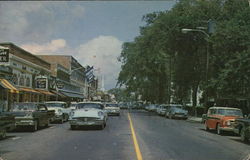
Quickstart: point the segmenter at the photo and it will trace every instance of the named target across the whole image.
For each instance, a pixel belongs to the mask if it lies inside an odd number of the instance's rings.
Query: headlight
[[[98,116],[100,117],[104,115],[104,113],[100,111],[99,113],[98,111]]]
[[[58,109],[58,114],[62,114],[62,110],[60,109]]]
[[[230,121],[226,121],[226,125],[229,126],[231,125],[231,122]]]

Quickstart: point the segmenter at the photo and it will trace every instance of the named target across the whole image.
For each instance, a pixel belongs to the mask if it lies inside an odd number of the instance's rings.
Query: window
[[[28,76],[26,79],[26,86],[29,87],[30,85],[30,78]]]
[[[13,74],[13,78],[12,81],[14,85],[18,85],[18,79],[17,74]]]
[[[24,86],[24,78],[22,74],[19,80],[19,84],[20,86]]]

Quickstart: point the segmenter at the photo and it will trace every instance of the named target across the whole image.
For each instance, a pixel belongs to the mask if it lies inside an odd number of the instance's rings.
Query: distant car
[[[4,139],[6,136],[6,132],[14,129],[15,127],[15,119],[14,115],[9,112],[4,112],[1,108],[0,110],[0,139]]]
[[[157,109],[157,114],[163,116],[166,114],[166,110],[167,106],[166,104],[161,104]]]
[[[71,113],[71,109],[69,108],[68,107],[66,102],[60,101],[47,101],[49,102],[45,102],[45,103],[48,108],[48,110],[54,110],[55,112],[55,116],[52,120],[51,118],[51,122],[58,122],[62,123],[68,121],[69,117]]]
[[[125,103],[120,103],[117,105],[121,108],[119,109],[128,109],[128,105]]]
[[[119,116],[120,114],[120,108],[117,103],[105,103],[105,111],[106,111],[108,115],[115,115]]]
[[[72,131],[73,130],[76,129],[80,126],[98,126],[101,128],[99,129],[104,129],[106,125],[107,121],[107,115],[104,110],[104,106],[102,103],[96,102],[79,102],[77,105],[76,109],[73,113],[69,121],[71,126]]]
[[[188,117],[188,111],[182,108],[184,107],[181,105],[175,104],[171,104],[167,106],[166,109],[165,117],[171,119],[187,119]]]
[[[228,107],[210,107],[208,110],[205,122],[205,129],[208,130],[216,130],[217,134],[221,134],[225,131],[229,132],[233,132],[235,121],[235,119],[239,118],[243,118],[243,115],[241,109]]]
[[[15,115],[15,124],[17,128],[25,127],[26,126],[31,127],[33,131],[35,131],[39,129],[39,127],[46,127],[50,124],[49,123],[50,118],[54,116],[54,111],[49,111],[46,106],[45,104],[41,103],[32,102],[28,102],[26,103],[15,103],[14,106],[12,114]]]
[[[147,106],[147,110],[153,112],[155,112],[157,108],[156,109],[156,104],[149,104],[151,105]]]

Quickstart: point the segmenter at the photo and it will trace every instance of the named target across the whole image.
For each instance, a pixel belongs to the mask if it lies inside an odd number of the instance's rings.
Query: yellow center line
[[[142,155],[138,144],[135,132],[133,126],[132,120],[129,113],[128,112],[128,117],[130,124],[130,126],[132,134],[134,145],[137,158],[137,160],[143,160],[142,157]]]

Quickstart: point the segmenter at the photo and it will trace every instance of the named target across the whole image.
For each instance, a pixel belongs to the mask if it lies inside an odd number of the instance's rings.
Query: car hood
[[[78,109],[74,111],[74,115],[72,116],[73,118],[76,117],[94,117],[99,118],[100,116],[99,117],[98,112],[103,112],[102,110],[98,109],[91,109],[85,108],[87,109]]]
[[[117,107],[105,107],[105,109],[112,110],[119,110],[121,108]]]

